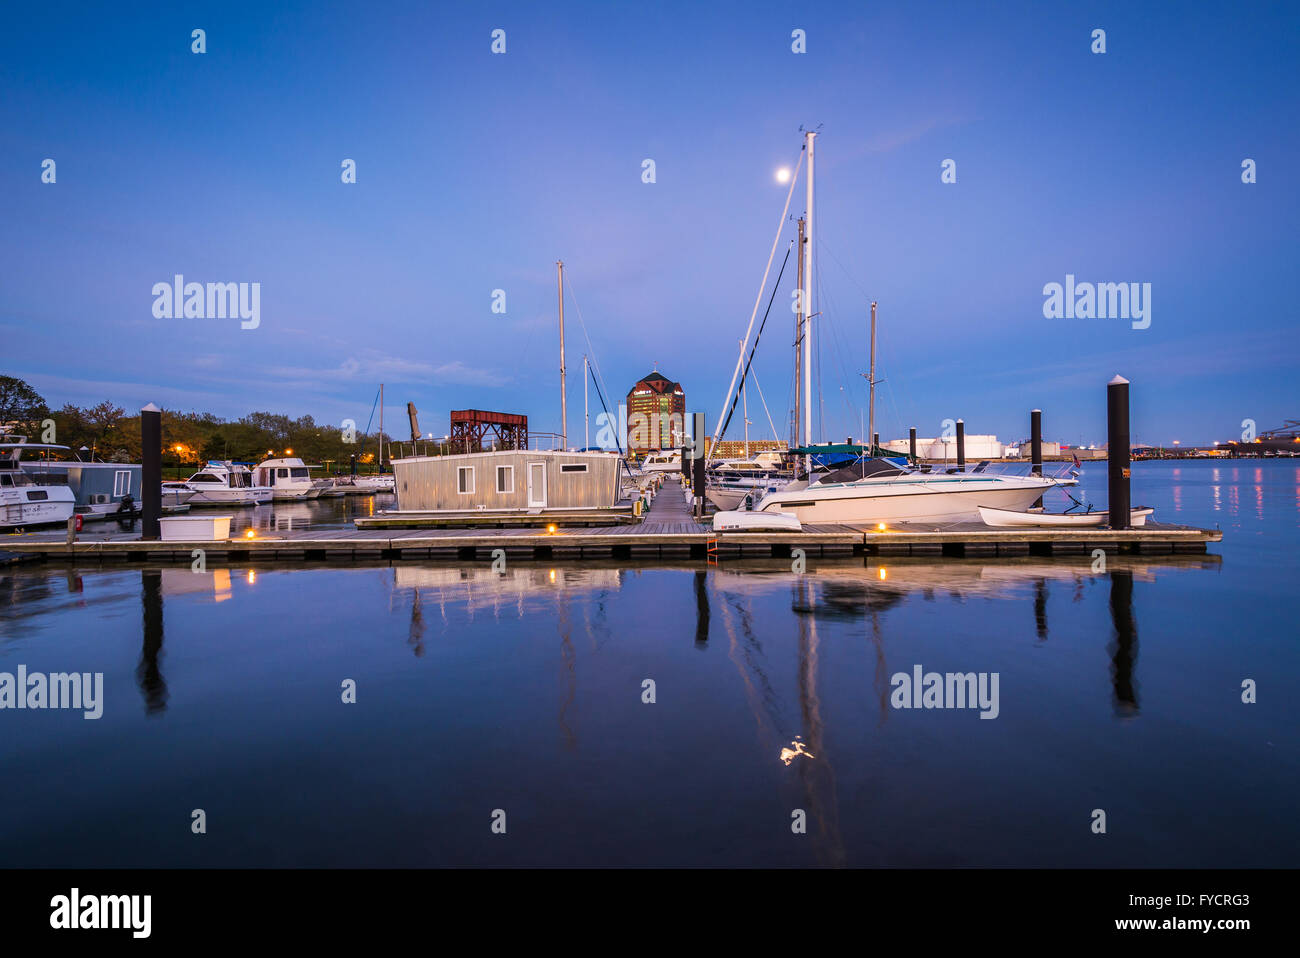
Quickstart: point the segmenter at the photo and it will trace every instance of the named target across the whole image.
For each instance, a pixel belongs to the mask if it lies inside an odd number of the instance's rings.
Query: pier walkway
[[[544,560],[623,559],[731,559],[788,558],[796,548],[809,557],[860,556],[995,557],[1082,555],[1100,550],[1112,554],[1206,553],[1208,543],[1222,541],[1222,532],[1155,522],[1130,530],[1045,528],[995,529],[974,521],[944,526],[899,523],[884,530],[840,524],[806,524],[801,532],[778,531],[713,533],[710,524],[696,521],[682,489],[667,483],[654,498],[643,520],[633,525],[390,529],[353,528],[264,531],[227,540],[186,542],[141,540],[139,533],[108,530],[83,531],[70,546],[65,531],[28,532],[0,537],[0,549],[51,560],[100,562],[113,560],[189,562],[199,554],[236,561],[388,559],[492,560],[499,550],[512,558]]]

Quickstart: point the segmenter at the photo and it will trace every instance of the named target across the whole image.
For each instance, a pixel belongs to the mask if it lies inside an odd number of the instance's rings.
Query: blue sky
[[[534,431],[559,431],[555,259],[566,261],[570,437],[581,437],[583,322],[609,392],[620,396],[656,363],[714,423],[786,196],[773,171],[798,160],[801,124],[818,126],[817,265],[824,438],[861,435],[868,301],[880,302],[878,425],[883,437],[938,434],[943,418],[965,418],[968,433],[1026,434],[1030,407],[1043,407],[1047,435],[1068,442],[1104,440],[1105,382],[1118,372],[1132,380],[1135,440],[1199,442],[1236,437],[1248,417],[1263,429],[1300,414],[1295,375],[1300,80],[1294,67],[1300,12],[1289,4],[538,3],[8,5],[0,46],[0,372],[29,379],[50,402],[158,404],[234,416],[256,409],[366,422],[378,383],[385,382],[390,432],[413,400],[426,430],[444,433],[450,408],[474,407],[527,413]],[[1081,281],[1152,283],[1152,325],[1138,331],[1122,320],[1044,319],[1042,287],[1071,273]],[[261,282],[261,326],[246,331],[229,319],[155,319],[151,288],[179,273],[196,282]],[[758,382],[783,436],[791,392],[789,269],[756,363]],[[760,403],[751,402],[752,435],[770,434]],[[1258,183],[1241,183],[1242,159],[1257,161]],[[340,183],[343,159],[357,161],[357,184]],[[190,53],[192,29],[206,30],[207,53]],[[507,53],[490,53],[492,29],[506,30]],[[57,183],[41,183],[43,159],[57,161]],[[957,183],[940,183],[941,162],[956,161]],[[806,30],[807,54],[791,52],[793,29]],[[1106,30],[1106,53],[1090,52],[1093,29]],[[506,290],[506,314],[492,313],[492,290]],[[642,159],[655,160],[657,183],[642,183]]]

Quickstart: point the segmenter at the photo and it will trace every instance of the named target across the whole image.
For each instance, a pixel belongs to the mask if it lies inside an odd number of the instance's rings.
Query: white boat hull
[[[67,486],[21,486],[12,490],[6,490],[0,497],[0,527],[21,527],[66,522],[74,513],[76,503],[75,496]],[[47,499],[30,500],[25,493],[29,490],[46,493]]]
[[[1087,513],[1065,514],[1056,514],[1036,512],[1016,512],[982,506],[979,510],[980,516],[986,525],[994,527],[1099,527],[1108,523],[1109,515],[1107,511]],[[1130,524],[1135,527],[1144,526],[1146,519],[1154,510],[1150,508],[1134,508],[1130,514]]]
[[[759,511],[792,513],[803,523],[877,524],[883,522],[954,522],[978,519],[980,506],[1023,512],[1045,493],[1067,482],[1026,477],[936,476],[912,476],[823,486],[814,484],[805,489],[770,493],[758,506]]]
[[[741,510],[743,511],[723,511],[713,514],[712,527],[715,532],[730,531],[802,531],[802,525],[797,517],[789,513]]]

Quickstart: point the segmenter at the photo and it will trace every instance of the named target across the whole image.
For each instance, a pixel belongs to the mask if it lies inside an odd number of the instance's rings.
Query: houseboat
[[[425,513],[440,514],[489,512],[539,515],[567,511],[586,511],[615,508],[621,504],[622,458],[603,452],[590,453],[561,451],[506,450],[443,456],[417,456],[393,460],[397,508],[388,512],[400,514]]]
[[[270,487],[272,491],[272,498],[277,501],[290,500],[306,500],[320,498],[324,487],[311,478],[310,470],[301,458],[270,458],[258,464],[253,473],[255,485]]]

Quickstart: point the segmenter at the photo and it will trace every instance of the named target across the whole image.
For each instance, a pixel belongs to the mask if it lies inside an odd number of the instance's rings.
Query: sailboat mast
[[[379,448],[378,470],[379,474],[383,472],[384,455],[384,429],[383,425],[384,413],[384,383],[380,384],[380,415]]]
[[[873,301],[870,306],[870,355],[869,378],[869,428],[867,442],[872,445],[870,455],[876,455],[874,444],[875,431],[874,426],[874,400],[876,383],[875,370],[876,344],[876,313],[877,303]]]
[[[792,434],[792,447],[796,448],[801,445],[802,375],[802,356],[804,329],[804,317],[806,310],[803,287],[805,249],[804,244],[805,220],[801,216],[798,221],[798,260],[797,285],[799,289],[795,327],[795,377],[794,418]]]
[[[588,390],[588,381],[590,377],[588,363],[588,358],[585,353],[583,358],[584,374],[584,450],[590,449],[589,432]]]
[[[814,148],[816,133],[812,131],[805,131],[808,165],[806,187],[806,250],[804,258],[804,295],[805,315],[803,345],[804,407],[804,441],[806,445],[811,444],[812,428],[811,363],[812,345],[812,319],[815,314],[812,278],[813,269],[814,203]],[[811,453],[805,456],[805,471],[811,476]]]
[[[742,409],[744,424],[744,457],[747,461],[750,455],[749,438],[749,432],[748,428],[749,424],[747,408],[747,385],[748,375],[742,383]],[[740,340],[740,346],[743,351],[744,342]]]
[[[560,357],[561,405],[562,430],[561,435],[562,440],[561,449],[567,449],[567,409],[564,324],[563,262],[557,261],[559,316]]]

